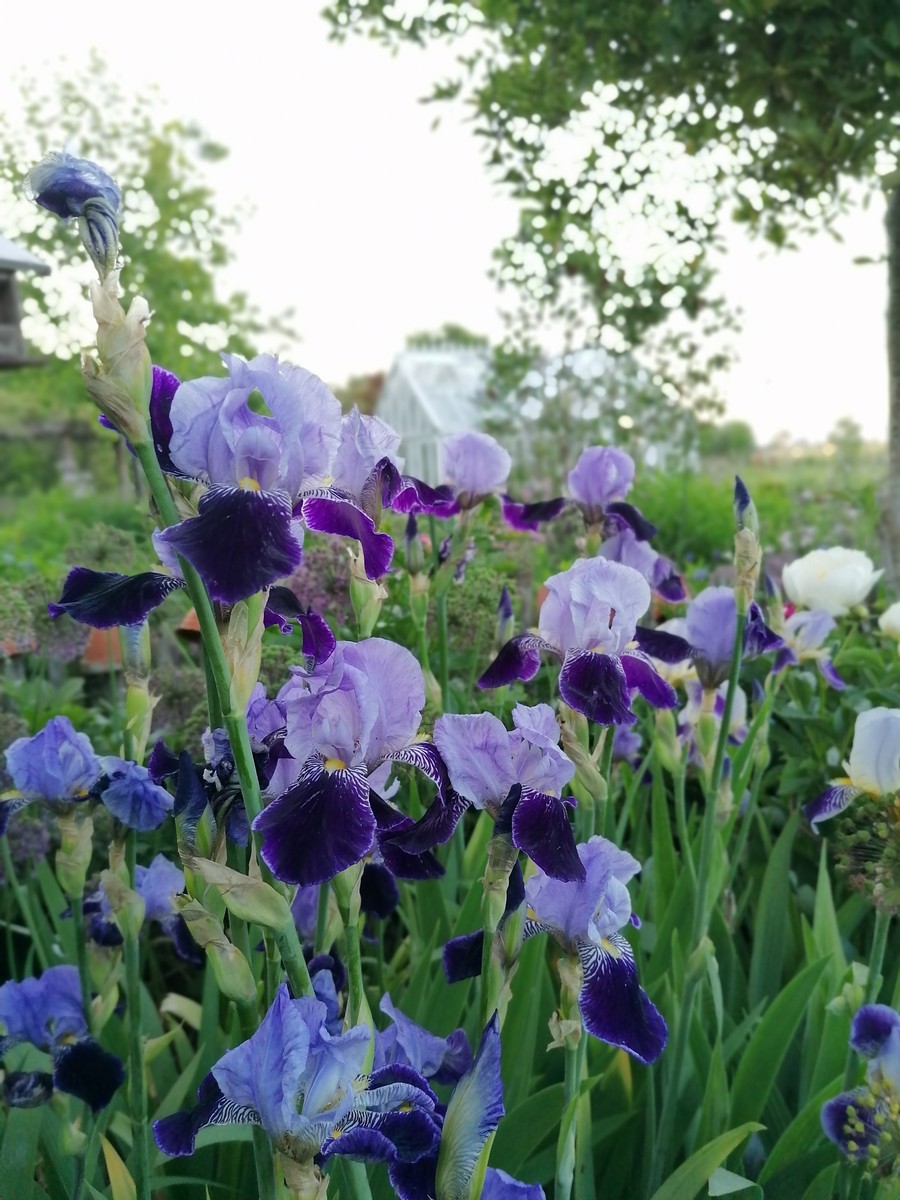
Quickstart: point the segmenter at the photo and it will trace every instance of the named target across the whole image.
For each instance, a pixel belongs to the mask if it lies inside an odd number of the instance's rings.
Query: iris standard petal
[[[476,1164],[484,1146],[504,1115],[503,1090],[500,1068],[501,1047],[498,1016],[495,1012],[485,1029],[471,1070],[460,1080],[449,1102],[443,1128],[437,1171],[437,1194],[446,1200],[467,1200]]]
[[[226,603],[235,603],[265,589],[277,580],[291,573],[300,563],[303,550],[291,531],[291,507],[286,497],[280,494],[242,489],[210,488],[200,499],[198,516],[166,529],[157,535],[159,541],[184,557],[200,574],[214,599]]]
[[[53,619],[65,614],[82,623],[101,629],[117,626],[136,626],[143,623],[151,611],[160,605],[173,590],[183,587],[183,581],[173,576],[155,572],[144,572],[132,576],[110,572],[100,572],[84,567],[74,567],[67,576],[58,602],[48,604],[48,612]]]
[[[579,1007],[585,1027],[592,1035],[612,1045],[624,1049],[644,1064],[656,1062],[665,1047],[668,1035],[665,1021],[638,983],[633,953],[626,939],[618,934],[612,934],[599,946],[583,941],[577,946],[584,973],[584,981],[579,994]]]
[[[860,713],[856,720],[853,742],[848,765],[848,773],[854,786],[875,795],[886,795],[900,790],[900,710],[878,707]]]
[[[377,825],[369,801],[369,788],[365,773],[353,768],[329,769],[321,762],[312,762],[294,785],[266,806],[253,822],[252,829],[262,834],[261,857],[275,877],[285,882],[307,886],[328,881],[341,871],[358,862],[371,850]]]
[[[564,880],[582,880],[585,876],[585,869],[579,858],[569,817],[570,806],[565,804],[561,799],[524,788],[512,818],[512,839],[515,846],[526,853],[540,868],[553,878]]]
[[[362,550],[364,566],[367,578],[377,580],[389,570],[393,556],[394,544],[390,535],[378,532],[371,518],[350,500],[317,495],[306,497],[300,504],[300,515],[310,530],[338,535],[357,540]]]
[[[629,725],[635,723],[636,717],[631,711],[627,677],[621,659],[609,655],[584,651],[570,651],[566,656],[559,678],[559,691],[566,703],[596,723],[606,725]]]

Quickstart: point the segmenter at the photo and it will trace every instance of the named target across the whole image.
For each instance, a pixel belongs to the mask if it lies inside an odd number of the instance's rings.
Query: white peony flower
[[[834,617],[843,616],[853,607],[863,602],[883,572],[875,569],[871,559],[861,551],[836,546],[825,550],[815,550],[784,567],[782,580],[785,592],[794,604],[811,609],[822,609]]]
[[[886,609],[879,618],[878,624],[882,632],[888,637],[898,642],[898,652],[900,652],[900,601],[897,601]]]

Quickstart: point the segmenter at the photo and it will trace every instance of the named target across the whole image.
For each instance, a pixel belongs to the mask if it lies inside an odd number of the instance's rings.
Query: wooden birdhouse
[[[50,267],[27,251],[20,248],[0,235],[0,370],[39,365],[41,360],[28,357],[21,331],[21,316],[16,277],[18,272],[28,272],[45,275],[50,273]]]

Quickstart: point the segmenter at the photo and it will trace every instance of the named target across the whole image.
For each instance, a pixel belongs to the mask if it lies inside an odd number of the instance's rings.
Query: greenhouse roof
[[[0,270],[7,271],[27,271],[42,275],[50,274],[51,268],[28,251],[23,249],[4,237],[0,235]]]

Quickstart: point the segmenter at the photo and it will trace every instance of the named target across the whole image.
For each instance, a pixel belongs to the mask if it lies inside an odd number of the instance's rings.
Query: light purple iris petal
[[[369,800],[369,789],[364,773],[351,769],[328,770],[315,763],[303,772],[297,783],[266,806],[252,823],[253,830],[262,834],[261,857],[277,879],[306,886],[328,881],[341,871],[359,862],[373,846],[376,824]]]
[[[885,795],[900,791],[900,710],[879,707],[863,712],[857,717],[850,756],[848,773],[854,785],[875,795]]]
[[[7,769],[15,787],[29,800],[69,801],[84,796],[101,774],[100,763],[87,736],[76,731],[68,717],[59,716],[51,719],[41,731],[32,737],[16,739],[5,752]]]
[[[333,480],[333,486],[359,501],[362,496],[364,488],[377,463],[387,457],[399,471],[401,461],[396,458],[401,436],[379,417],[360,414],[356,408],[344,416],[341,425],[340,442],[329,472]]]
[[[527,741],[520,730],[510,733],[510,746],[516,780],[526,787],[553,795],[559,795],[575,773],[574,763],[556,746],[543,747]]]
[[[499,804],[505,799],[516,780],[510,744],[510,735],[500,720],[488,713],[473,715],[443,715],[434,726],[434,741],[446,765],[453,788],[476,807],[482,809],[488,804]]]
[[[372,768],[380,760],[411,743],[418,732],[425,701],[425,684],[421,667],[413,654],[406,648],[386,639],[368,638],[360,643],[344,643],[343,654],[345,664],[361,673],[376,699],[378,710],[377,717],[369,735],[365,760]]]
[[[517,703],[512,714],[513,724],[522,735],[523,739],[530,744],[545,749],[552,749],[558,747],[560,736],[560,728],[553,708],[547,704],[528,705]]]
[[[619,655],[634,637],[638,618],[649,608],[651,597],[649,586],[641,574],[628,566],[601,558],[579,560],[567,571],[550,577],[546,582],[548,594],[541,608],[539,620],[539,635],[562,652],[572,649],[601,651],[610,655]]]
[[[317,495],[305,498],[300,507],[302,518],[309,529],[354,539],[360,543],[366,575],[370,579],[378,579],[388,571],[393,556],[394,544],[389,534],[377,532],[371,518],[353,503],[339,498]]]
[[[284,496],[268,492],[236,489],[211,488],[200,499],[198,517],[188,519],[157,534],[154,542],[182,555],[199,572],[214,599],[227,603],[235,603],[256,593],[293,571],[301,560],[302,550],[292,531],[291,508]]]
[[[821,821],[829,819],[845,810],[855,798],[861,794],[860,789],[851,785],[834,784],[814,800],[803,805],[801,810],[815,829]]]
[[[795,611],[785,622],[785,632],[788,643],[801,655],[818,649],[829,635],[836,627],[837,621],[825,610]]]
[[[483,497],[501,490],[506,483],[512,463],[509,453],[490,435],[480,432],[466,432],[446,438],[443,443],[443,473],[447,482],[462,501],[474,502]]]
[[[585,869],[578,856],[569,816],[570,807],[558,798],[529,789],[523,790],[512,817],[512,839],[515,846],[527,854],[539,868],[557,880],[582,880],[585,876]]]
[[[626,884],[640,869],[640,863],[632,856],[604,838],[595,835],[586,843],[578,844],[577,852],[587,874],[581,882],[564,882],[549,877],[546,872],[540,871],[526,881],[526,901],[537,922],[558,933],[572,946],[580,939],[597,943],[600,938],[609,936],[629,921],[631,910]]]
[[[624,1049],[644,1064],[654,1063],[664,1050],[667,1040],[667,1027],[663,1018],[639,984],[633,954],[626,938],[613,933],[599,946],[583,942],[578,947],[584,973],[584,981],[579,994],[579,1008],[587,1032],[611,1045]]]
[[[824,657],[817,659],[817,666],[820,673],[830,687],[836,690],[844,690],[846,686],[845,682],[835,669],[833,663],[829,658]]]
[[[105,807],[120,821],[130,828],[144,832],[158,828],[173,809],[174,801],[171,794],[152,780],[146,768],[114,756],[106,756],[99,759],[106,782],[101,791],[100,798]]]
[[[788,646],[784,646],[776,653],[772,668],[772,674],[779,674],[790,666],[799,664],[799,659],[794,651]]]
[[[26,978],[20,982],[9,981],[0,986],[0,1042],[4,1037],[13,1042],[28,1041],[40,1049],[46,1050],[68,1037],[81,1037],[89,1032],[83,1008],[77,968],[68,964],[47,968],[39,978]]]
[[[694,661],[701,681],[706,688],[715,688],[728,677],[734,648],[737,624],[737,608],[733,590],[726,587],[709,587],[691,601],[687,610],[687,639],[692,648]]]
[[[685,597],[684,585],[671,561],[658,554],[646,541],[639,540],[632,529],[626,526],[603,542],[599,549],[600,556],[630,566],[642,575],[653,591],[672,603],[677,603]]]
[[[135,870],[135,889],[145,902],[145,920],[164,923],[176,913],[174,897],[186,890],[183,871],[161,854],[156,854],[149,867],[137,866]]]
[[[455,1031],[457,1035],[462,1034],[462,1043],[467,1054],[461,1053],[460,1037],[441,1038],[434,1035],[411,1020],[392,1003],[390,995],[386,994],[379,1004],[380,1011],[390,1018],[392,1026],[384,1032],[376,1032],[374,1069],[377,1070],[384,1065],[398,1063],[410,1066],[427,1079],[433,1079],[440,1073],[448,1057],[455,1060],[458,1068],[456,1079],[471,1065],[472,1055],[462,1030]]]
[[[517,680],[528,681],[535,677],[540,667],[541,650],[545,650],[556,653],[554,646],[530,634],[523,634],[513,638],[503,646],[494,660],[477,681],[477,686],[482,689],[491,689],[507,685]]]
[[[313,942],[315,936],[320,888],[328,885],[312,885],[303,887],[298,887],[291,905],[291,911],[298,933],[303,941]]]
[[[656,672],[648,658],[641,654],[631,652],[623,655],[620,659],[629,688],[636,688],[647,701],[656,708],[671,708],[677,704],[677,696],[673,687]]]
[[[595,446],[583,451],[574,468],[568,473],[568,487],[571,496],[581,507],[593,513],[603,509],[611,502],[624,499],[633,484],[635,469],[634,461],[627,453],[615,447]]]
[[[501,1169],[488,1168],[485,1177],[484,1185],[481,1196],[481,1200],[545,1200],[545,1193],[540,1184],[530,1184],[518,1181]]]
[[[559,690],[564,702],[596,723],[606,725],[629,725],[635,723],[636,717],[630,707],[629,684],[620,658],[598,653],[570,651],[566,656],[559,677]]]

